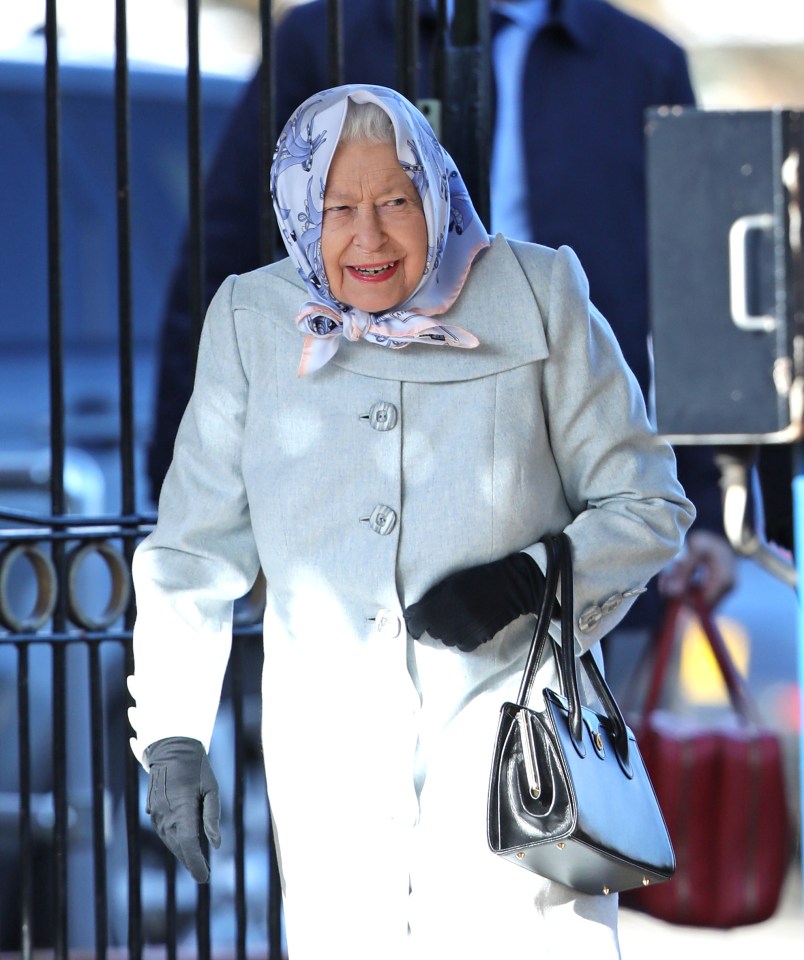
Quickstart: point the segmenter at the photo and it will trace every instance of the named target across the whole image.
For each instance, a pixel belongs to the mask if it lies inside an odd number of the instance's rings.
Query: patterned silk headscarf
[[[412,342],[463,347],[477,347],[478,339],[458,326],[439,324],[432,318],[446,311],[457,298],[476,254],[490,243],[488,235],[476,213],[455,164],[437,140],[427,120],[410,102],[391,89],[378,86],[345,85],[321,92],[305,101],[292,115],[279,138],[271,170],[271,191],[276,214],[288,252],[311,296],[298,313],[295,324],[305,336],[299,376],[319,369],[335,355],[343,337],[395,348],[407,347]],[[392,119],[400,164],[421,196],[426,224],[428,247],[424,275],[411,296],[404,302],[381,314],[368,313],[336,300],[329,289],[321,252],[324,194],[329,167],[336,148],[350,99],[357,103],[376,102]]]

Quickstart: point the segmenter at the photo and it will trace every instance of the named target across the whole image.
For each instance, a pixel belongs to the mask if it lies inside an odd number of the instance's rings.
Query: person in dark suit
[[[577,252],[588,272],[592,300],[608,320],[646,397],[649,389],[647,246],[643,120],[645,108],[662,104],[693,104],[694,95],[683,50],[667,36],[602,0],[511,0],[494,4],[495,139],[492,162],[492,231],[554,247],[566,244]],[[259,77],[255,75],[237,109],[207,178],[205,215],[206,301],[228,274],[248,272],[261,264],[260,242]],[[687,554],[663,577],[666,592],[682,591],[694,573],[712,606],[734,585],[734,557],[723,536],[718,472],[709,448],[678,447],[679,477],[697,510],[697,520],[687,540]],[[163,327],[156,410],[148,466],[152,497],[156,500],[170,459],[177,427],[191,391],[187,255],[185,251],[172,284]],[[327,85],[327,0],[312,0],[289,9],[277,25],[275,40],[275,116],[286,117],[299,102]],[[395,5],[385,0],[352,0],[344,6],[344,82],[395,85]],[[419,3],[418,94],[431,94],[431,59],[439,37],[435,2]],[[629,622],[655,623],[659,599],[651,594],[635,607]],[[511,165],[523,172],[523,195],[512,197],[507,188],[521,179],[510,176]]]

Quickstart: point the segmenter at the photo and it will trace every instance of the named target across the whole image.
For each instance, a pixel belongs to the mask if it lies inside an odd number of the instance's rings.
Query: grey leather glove
[[[149,781],[146,811],[150,816],[157,835],[198,883],[206,883],[209,879],[209,867],[201,848],[200,838],[202,825],[209,842],[217,849],[220,845],[220,799],[219,788],[203,745],[198,740],[182,737],[173,737],[157,741],[145,749],[144,757],[149,766]]]

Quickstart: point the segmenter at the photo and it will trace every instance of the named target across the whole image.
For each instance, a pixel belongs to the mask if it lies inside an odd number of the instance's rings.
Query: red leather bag
[[[660,885],[621,894],[621,903],[675,924],[717,928],[727,928],[760,922],[772,916],[777,907],[794,844],[786,796],[784,768],[779,735],[763,726],[756,707],[707,608],[696,594],[683,601],[670,601],[658,638],[655,661],[641,718],[632,726],[663,812],[677,858],[675,877]],[[677,630],[678,617],[686,602],[696,612],[727,688],[735,722],[706,727],[681,715],[658,709]]]

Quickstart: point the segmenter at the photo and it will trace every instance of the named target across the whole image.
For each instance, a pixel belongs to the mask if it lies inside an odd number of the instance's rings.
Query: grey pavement
[[[620,940],[622,960],[700,960],[712,960],[720,954],[726,960],[757,960],[764,956],[768,960],[801,960],[804,956],[804,909],[802,905],[802,877],[799,863],[787,878],[778,910],[773,917],[762,923],[726,930],[716,930],[677,926],[647,916],[632,910],[623,908],[620,913]]]

